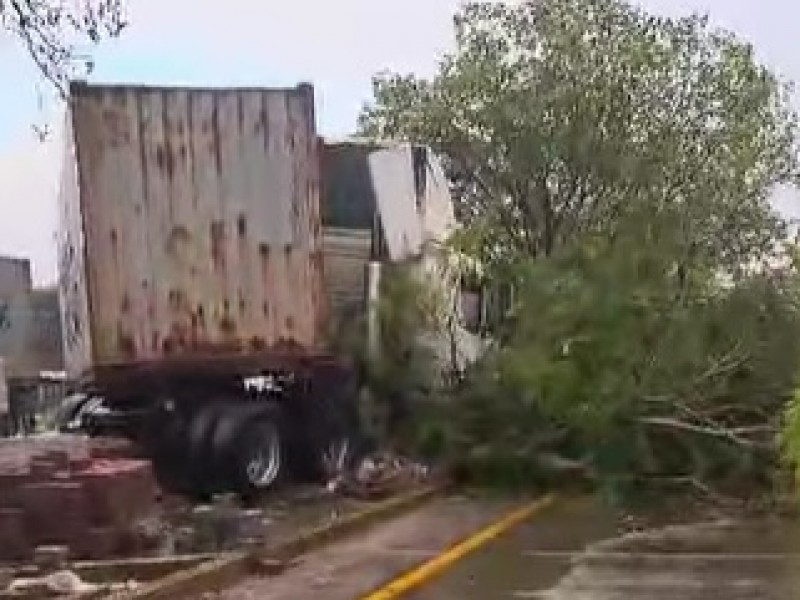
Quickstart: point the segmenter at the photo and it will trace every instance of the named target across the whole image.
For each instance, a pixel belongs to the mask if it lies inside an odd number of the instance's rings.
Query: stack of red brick
[[[126,456],[125,449],[100,445],[77,447],[47,448],[27,453],[26,460],[20,461],[21,453],[17,449],[13,460],[0,461],[0,560],[24,560],[31,556],[35,547],[43,545],[67,545],[73,558],[104,558],[136,551],[135,523],[142,517],[152,514],[155,510],[158,493],[149,462]],[[0,447],[8,455],[10,446]]]

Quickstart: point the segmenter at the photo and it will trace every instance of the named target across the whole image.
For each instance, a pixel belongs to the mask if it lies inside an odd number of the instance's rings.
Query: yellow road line
[[[410,570],[376,590],[365,596],[360,600],[394,600],[401,597],[435,577],[458,561],[488,542],[496,538],[506,531],[531,517],[536,513],[551,505],[554,500],[555,496],[551,494],[518,508],[426,562]]]

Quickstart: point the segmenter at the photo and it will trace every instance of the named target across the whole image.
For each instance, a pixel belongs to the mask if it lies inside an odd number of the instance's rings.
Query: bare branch
[[[676,419],[663,417],[640,417],[636,420],[642,424],[678,430],[724,439],[740,446],[753,450],[772,451],[774,448],[771,443],[762,443],[753,441],[742,437],[735,430],[703,426],[697,425]]]
[[[79,68],[85,71],[91,70],[92,64],[77,48],[79,40],[95,44],[105,38],[118,36],[126,25],[123,7],[124,0],[87,0],[73,5],[57,0],[0,0],[0,26],[20,41],[42,75],[62,97],[66,97],[69,80]]]

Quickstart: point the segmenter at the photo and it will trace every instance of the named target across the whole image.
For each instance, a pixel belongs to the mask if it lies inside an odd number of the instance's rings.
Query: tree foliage
[[[518,255],[543,256],[586,232],[613,232],[619,216],[639,206],[680,208],[684,250],[708,255],[732,268],[770,251],[783,223],[769,210],[768,198],[773,185],[797,179],[796,117],[789,108],[787,87],[754,59],[752,48],[729,33],[712,29],[705,18],[693,17],[675,20],[653,17],[619,0],[555,0],[517,4],[481,3],[467,5],[455,18],[457,50],[443,59],[435,77],[428,80],[409,75],[381,74],[374,81],[375,100],[361,115],[362,131],[378,137],[405,138],[432,144],[448,158],[462,218],[471,226],[473,248],[488,260],[505,260]]]
[[[488,269],[488,279],[511,280],[518,291],[513,318],[496,333],[500,344],[472,369],[441,422],[453,457],[474,476],[528,481],[545,473],[578,473],[612,488],[646,482],[688,483],[700,489],[736,480],[763,481],[778,461],[775,440],[800,361],[800,325],[795,266],[773,268],[786,243],[786,225],[769,205],[774,186],[798,180],[797,121],[789,103],[788,87],[756,60],[750,46],[729,33],[713,29],[706,18],[658,19],[620,0],[551,0],[517,4],[479,3],[466,5],[455,18],[456,51],[444,58],[432,80],[394,74],[379,74],[374,83],[375,100],[361,114],[362,133],[431,144],[446,158],[463,226],[453,243]],[[783,438],[800,465],[800,443]],[[799,409],[787,413],[797,439]]]
[[[124,0],[83,0],[72,2],[61,0],[0,0],[0,23],[3,29],[22,44],[44,77],[65,97],[69,78],[81,71],[91,71],[93,62],[79,50],[78,42],[99,43],[103,38],[118,36],[125,26]]]
[[[344,313],[334,325],[330,340],[338,352],[350,357],[356,365],[364,395],[361,400],[362,418],[368,434],[385,442],[396,441],[408,426],[408,415],[420,398],[427,398],[441,376],[436,348],[429,343],[431,335],[436,339],[444,332],[444,301],[442,290],[430,282],[420,264],[409,262],[383,266],[380,277],[379,293],[374,307],[360,306],[356,315]],[[375,310],[376,348],[370,342],[369,310]]]
[[[541,457],[558,457],[554,464],[580,470],[605,483],[670,481],[705,485],[763,478],[776,461],[774,438],[780,427],[781,409],[792,388],[800,355],[800,315],[794,286],[774,274],[759,273],[727,286],[708,276],[682,282],[668,251],[674,229],[668,222],[661,227],[633,220],[614,241],[598,237],[526,265],[521,276],[520,303],[502,347],[486,357],[460,395],[458,409],[452,406],[459,438],[455,453],[464,457],[478,450],[478,472],[503,472],[496,465],[511,466],[511,473],[536,473],[546,469]]]

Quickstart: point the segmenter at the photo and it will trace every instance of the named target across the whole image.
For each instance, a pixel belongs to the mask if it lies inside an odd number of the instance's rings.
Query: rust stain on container
[[[134,340],[127,334],[123,332],[123,327],[120,327],[120,331],[118,332],[119,348],[121,354],[129,358],[134,358],[136,355],[136,345]]]
[[[172,227],[166,241],[166,251],[170,256],[179,257],[191,243],[192,239],[192,236],[187,227],[183,225],[177,225]],[[196,271],[196,267],[190,267],[190,273]]]
[[[318,351],[324,335],[318,316],[324,312],[319,254],[321,247],[318,198],[319,156],[313,109],[313,92],[309,86],[287,89],[197,89],[78,85],[71,87],[69,152],[60,197],[62,224],[61,254],[63,289],[69,289],[68,307],[76,321],[73,343],[66,348],[71,373],[81,374],[99,366],[135,362],[286,348]]]
[[[220,221],[215,221],[211,223],[210,233],[211,241],[211,256],[215,269],[219,271],[223,271],[226,265],[225,260],[226,242],[225,223]]]

